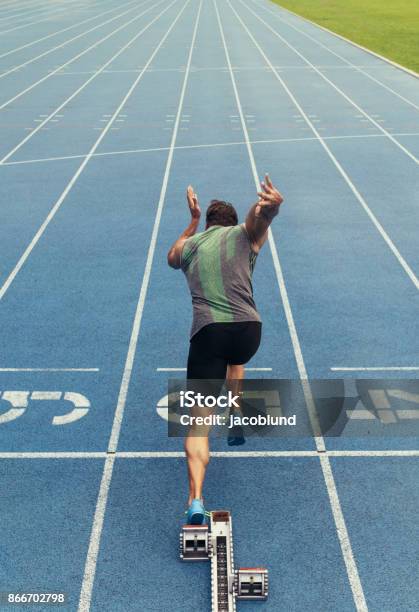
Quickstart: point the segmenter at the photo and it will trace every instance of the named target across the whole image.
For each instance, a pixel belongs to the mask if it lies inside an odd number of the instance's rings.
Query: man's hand
[[[273,185],[268,174],[265,174],[265,181],[261,182],[261,187],[262,191],[258,192],[259,199],[251,208],[246,218],[245,227],[254,251],[258,252],[263,245],[267,238],[269,227],[273,219],[278,213],[279,207],[283,201],[283,197],[277,189]]]
[[[268,174],[266,174],[264,183],[262,180],[261,185],[262,191],[258,193],[259,198],[255,210],[255,216],[258,217],[265,214],[269,217],[275,216],[278,212],[279,207],[283,201],[283,197],[277,189],[273,185]]]
[[[199,226],[201,214],[197,196],[194,191],[192,186],[189,185],[187,189],[187,199],[189,208],[191,215],[191,219],[189,225],[175,242],[169,251],[167,258],[169,266],[178,269],[181,267],[182,255],[182,250],[187,239],[195,234]]]
[[[201,213],[197,196],[193,189],[193,188],[190,184],[187,189],[187,198],[188,204],[192,219],[200,219]]]

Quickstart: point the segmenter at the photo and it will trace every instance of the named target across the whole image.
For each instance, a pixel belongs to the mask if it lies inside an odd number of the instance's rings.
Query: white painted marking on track
[[[269,24],[265,21],[242,0],[238,1],[265,26],[270,31],[276,36],[290,49],[295,53],[304,61],[326,82],[344,98],[348,102],[383,133],[403,152],[416,164],[419,164],[419,159],[413,154],[403,145],[378,122],[374,119],[358,104],[339,87],[324,74],[321,70],[311,63],[309,59],[305,56],[295,47],[290,43]]]
[[[158,372],[177,372],[175,371],[184,372],[186,371],[186,367],[159,367],[155,369]],[[244,367],[245,371],[272,371],[272,367]]]
[[[134,41],[138,39],[159,16],[151,21],[143,28],[111,57],[102,67],[99,71],[96,72],[88,79],[49,115],[42,124],[41,124],[21,141],[0,160],[0,165],[4,164],[12,156],[28,141],[36,134],[38,130],[60,111],[71,101],[100,74],[110,64],[130,46]],[[141,17],[154,8],[150,7],[143,11],[133,19],[133,21]],[[116,33],[120,28],[118,28],[106,37],[106,38]],[[160,0],[155,6],[161,4],[163,0]],[[3,108],[1,105],[0,109]]]
[[[0,424],[8,423],[18,418],[24,414],[28,406],[29,396],[30,392],[26,391],[4,391],[1,395],[2,400],[8,402],[11,407],[4,413],[0,415]]]
[[[63,392],[35,391],[31,393],[31,399],[36,400],[50,400],[54,401],[56,400],[60,400]]]
[[[49,49],[38,55],[31,58],[25,62],[15,67],[4,72],[0,73],[0,79],[20,69],[25,67],[34,62],[50,54],[50,53],[62,48],[68,44],[100,28],[109,23],[118,19],[124,15],[131,12],[135,11],[137,7],[134,6],[120,14],[105,21],[73,37],[54,47]],[[55,66],[54,69],[55,72],[61,68],[61,66]],[[128,21],[126,25],[131,24]]]
[[[79,603],[78,612],[89,612],[96,569],[100,543],[105,513],[117,447],[129,388],[141,324],[158,234],[169,178],[185,95],[186,89],[202,6],[201,0],[199,6],[192,36],[187,65],[181,91],[180,98],[160,195],[149,247],[135,315],[115,413],[108,448],[109,454],[106,459],[92,526]],[[154,50],[146,65],[149,66],[164,43],[188,4],[191,0],[187,0]],[[137,83],[140,77],[137,77],[136,81],[121,104],[118,112],[122,109]]]
[[[88,154],[81,154],[62,156],[6,162],[2,165],[7,166],[38,163],[43,163],[68,160],[70,159],[85,158]],[[120,150],[96,153],[91,157],[103,157],[115,155],[122,155],[137,154],[161,151],[167,151],[169,147],[152,147],[154,148],[136,149]],[[270,139],[253,139],[249,142],[253,145],[262,144],[275,144],[295,142],[318,141],[318,136],[313,137],[303,137]],[[247,142],[241,141],[188,145],[180,145],[175,147],[175,150],[201,148],[211,148],[237,146],[245,146]],[[322,140],[349,140],[354,139],[385,138],[382,134],[376,132],[371,134],[343,135],[339,136],[322,136]],[[411,137],[418,137],[419,133],[397,133],[396,136]],[[311,128],[307,126],[301,126],[301,129],[310,130]],[[29,130],[34,130],[34,127],[23,128]],[[166,130],[172,128],[162,128]],[[326,129],[320,127],[317,129]],[[95,129],[103,129],[101,128],[92,128]],[[233,129],[241,129],[233,127]]]
[[[347,410],[346,413],[348,418],[352,420],[375,420],[376,418],[374,414],[368,410],[364,409],[359,409],[355,410]]]
[[[42,22],[49,21],[51,17],[47,16],[49,17],[43,17],[43,18],[39,20],[26,23],[20,25],[16,25],[15,27],[0,31],[0,35],[1,35],[26,28]],[[63,11],[63,7],[61,7],[54,10],[54,13]],[[68,10],[61,14],[65,15]]]
[[[325,151],[335,166],[370,219],[397,260],[416,288],[419,290],[419,280],[390,237],[370,208],[366,201],[358,190],[346,171],[335,156],[326,142],[307,115],[298,101],[283,79],[277,72],[267,56],[234,8],[232,9],[248,34],[254,44],[264,58],[267,64],[300,113],[305,119],[308,125],[316,136]],[[360,111],[365,115],[365,113],[359,108]],[[269,29],[270,26],[264,22]],[[226,1],[231,6],[229,0]],[[255,14],[259,20],[261,19]]]
[[[401,410],[401,409],[395,411],[399,419],[404,419],[408,420],[415,419],[415,420],[419,419],[419,411],[417,410]]]
[[[100,135],[96,141],[72,178],[52,208],[34,236],[32,240],[0,289],[0,300],[2,299],[10,286],[36,245],[63,202],[75,184],[93,155],[112,126],[113,122],[119,114],[135,88],[145,73],[145,68],[137,77],[105,128],[103,128]],[[174,0],[168,5],[143,28],[137,35],[137,37],[146,30],[156,21],[173,5],[176,0]],[[159,50],[160,46],[155,49],[155,54]]]
[[[109,454],[105,451],[14,451],[10,452],[4,451],[0,453],[0,459],[99,459],[109,459]],[[300,459],[318,457],[319,453],[315,450],[294,450],[272,451],[214,451],[209,454],[214,459],[220,458],[231,459],[237,458],[242,459],[263,459],[289,457]],[[387,457],[402,458],[419,457],[419,449],[402,450],[391,449],[389,450],[326,450],[323,454],[329,457]],[[184,459],[185,455],[183,451],[118,451],[111,456],[117,459]]]
[[[330,370],[333,371],[345,371],[349,372],[364,371],[419,371],[419,366],[370,366],[364,367],[331,367]]]
[[[1,394],[1,399],[9,403],[12,407],[8,409],[5,413],[0,414],[0,424],[8,423],[18,418],[24,414],[29,404],[29,400],[38,401],[58,401],[62,399],[72,404],[72,409],[64,415],[55,415],[52,420],[52,425],[57,426],[67,425],[83,418],[89,411],[90,407],[90,403],[87,397],[77,392],[45,391],[15,391],[5,391]]]
[[[100,372],[99,368],[20,368],[6,367],[4,368],[0,368],[0,372],[15,372],[13,373],[20,372]]]
[[[319,435],[321,431],[314,401],[310,386],[301,348],[293,316],[283,275],[278,253],[271,229],[269,228],[268,238],[282,300],[299,373],[301,379],[304,396],[310,421],[315,438],[316,448],[319,452],[320,462],[335,524],[355,604],[358,612],[367,612],[368,609],[346,526],[329,459],[324,453],[326,449],[323,437]],[[225,38],[217,3],[217,0],[213,0],[220,32],[232,83],[238,109],[240,115],[256,190],[260,189],[259,179],[255,159],[250,141],[234,74],[231,68],[231,61]],[[227,3],[260,51],[268,65],[271,66],[270,62],[255,40],[229,0],[225,3]],[[301,107],[297,107],[303,117],[304,115]]]
[[[66,392],[64,395],[64,400],[73,404],[73,409],[69,412],[63,415],[54,416],[52,422],[53,426],[58,426],[67,425],[75,422],[87,415],[90,409],[90,402],[85,396],[79,393],[71,392]]]
[[[80,22],[75,23],[70,26],[30,42],[8,51],[0,55],[0,59],[34,45],[64,32],[84,24],[95,19],[102,17],[106,14],[119,10],[122,7],[118,6],[109,10],[84,20]],[[128,3],[124,6],[127,6],[131,3]]]
[[[14,96],[0,105],[0,110],[1,110],[9,105],[55,74],[60,70],[78,59],[121,30],[163,2],[161,0],[155,5],[150,7],[138,15],[128,23],[123,24],[105,36],[94,43],[89,47],[85,49],[77,55],[73,57],[64,64],[50,72],[49,73]],[[119,50],[113,59],[123,51],[124,47]],[[65,102],[58,108],[60,109],[67,103]],[[135,38],[136,38],[141,34],[137,34]],[[98,75],[94,73],[93,77]],[[74,95],[70,98],[74,97]]]
[[[278,13],[277,8],[273,11],[269,10],[266,6],[260,5],[263,9],[307,38],[347,64],[352,69],[356,70],[377,84],[402,100],[417,110],[419,110],[419,106],[389,86],[367,72],[365,70],[374,70],[378,66],[368,65],[356,65],[352,63],[346,58],[330,48],[319,40],[312,36],[289,21],[285,21]],[[393,62],[387,58],[381,56],[334,32],[329,29],[322,26],[289,10],[282,7],[282,9],[307,22],[317,28],[325,31],[330,35],[339,38],[347,43],[375,56],[400,69],[416,77],[417,74]],[[328,66],[317,66],[320,68],[325,68]]]

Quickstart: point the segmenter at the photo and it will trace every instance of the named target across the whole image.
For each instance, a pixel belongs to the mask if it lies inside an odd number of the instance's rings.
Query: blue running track
[[[186,476],[181,439],[167,438],[167,379],[185,373],[191,310],[185,280],[166,265],[167,249],[188,222],[184,189],[192,182],[203,206],[214,196],[234,202],[242,218],[255,197],[256,184],[266,170],[287,198],[255,269],[254,291],[264,324],[262,346],[250,365],[249,375],[271,378],[419,378],[419,161],[419,83],[416,76],[264,0],[80,0],[55,3],[44,0],[0,1],[0,591],[65,591],[65,610],[81,612],[205,612],[210,610],[210,573],[206,564],[182,564],[178,559],[178,535],[186,500]],[[266,564],[270,571],[270,595],[267,603],[239,603],[242,611],[331,612],[403,612],[419,610],[418,555],[419,437],[370,437],[253,439],[233,450],[221,438],[214,441],[205,494],[207,508],[230,508],[234,516],[235,558],[239,565]],[[0,610],[47,610],[45,606],[4,605]],[[312,414],[310,385],[306,385],[307,412]]]

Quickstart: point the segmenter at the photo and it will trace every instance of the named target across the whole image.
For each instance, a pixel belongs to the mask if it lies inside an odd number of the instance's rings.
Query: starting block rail
[[[266,600],[268,593],[268,570],[262,567],[234,569],[232,521],[230,511],[211,511],[210,516],[210,525],[184,525],[180,535],[180,557],[184,562],[211,560],[211,582],[212,612],[236,612],[236,599],[261,600]]]

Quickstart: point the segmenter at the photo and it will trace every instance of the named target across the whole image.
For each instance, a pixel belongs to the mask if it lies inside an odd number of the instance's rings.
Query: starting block
[[[180,535],[180,558],[184,561],[198,561],[211,560],[211,568],[212,612],[236,612],[236,599],[259,600],[266,600],[268,595],[268,570],[262,567],[234,569],[232,523],[230,511],[211,511],[210,516],[210,525],[184,525]]]

